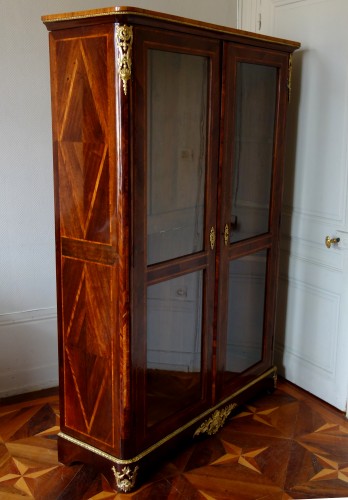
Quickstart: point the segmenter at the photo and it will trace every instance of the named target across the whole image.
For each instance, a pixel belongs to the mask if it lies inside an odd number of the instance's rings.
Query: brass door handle
[[[325,241],[325,245],[326,243],[327,248],[330,248],[332,244],[338,244],[340,240],[339,236],[338,238],[330,238],[330,236],[326,236]]]

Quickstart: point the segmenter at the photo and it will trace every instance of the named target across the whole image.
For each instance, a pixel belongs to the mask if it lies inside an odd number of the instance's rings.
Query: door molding
[[[274,8],[278,2],[275,0],[237,0],[237,27],[240,29],[253,32],[265,34],[272,34],[273,30]]]

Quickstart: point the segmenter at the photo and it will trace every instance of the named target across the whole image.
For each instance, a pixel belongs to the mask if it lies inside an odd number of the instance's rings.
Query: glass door
[[[219,112],[219,44],[214,41],[174,35],[139,29],[134,36],[135,50],[142,53],[134,58],[142,62],[136,69],[136,80],[139,84],[134,93],[136,116],[141,116],[142,120],[134,124],[135,150],[133,181],[133,233],[134,243],[133,296],[134,310],[132,338],[136,339],[133,351],[133,360],[137,375],[135,384],[136,404],[144,419],[146,436],[176,427],[200,409],[207,408],[212,395],[208,387],[211,382],[215,257],[216,208]]]
[[[233,49],[228,45],[226,52],[225,135],[229,139],[225,141],[223,157],[221,225],[223,234],[223,243],[221,247],[219,298],[219,347],[217,363],[222,397],[231,392],[232,385],[240,384],[241,377],[255,376],[271,366],[272,360],[270,355],[274,324],[272,312],[275,306],[279,223],[278,213],[281,193],[279,187],[282,168],[280,161],[282,147],[276,134],[277,124],[282,124],[282,111],[286,104],[280,101],[278,89],[280,84],[285,84],[286,66],[286,57],[266,53],[266,57],[260,58],[257,49]]]

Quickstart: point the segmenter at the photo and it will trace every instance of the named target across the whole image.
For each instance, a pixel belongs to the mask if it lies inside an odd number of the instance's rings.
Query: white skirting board
[[[56,307],[42,309],[17,312],[0,315],[0,338],[1,342],[0,359],[0,398],[57,386],[58,382],[57,326],[57,320]]]

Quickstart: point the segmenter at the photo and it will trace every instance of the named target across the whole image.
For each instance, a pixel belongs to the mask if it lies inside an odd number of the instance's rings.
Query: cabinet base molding
[[[166,453],[176,452],[179,445],[189,444],[192,439],[203,438],[216,434],[224,425],[238,407],[249,399],[263,390],[271,390],[276,389],[277,367],[274,366],[262,374],[244,385],[220,403],[206,411],[135,456],[128,459],[116,457],[62,431],[58,435],[58,445],[59,461],[65,464],[70,464],[74,462],[82,462],[91,464],[101,471],[116,490],[124,493],[132,491],[137,488],[140,484],[152,471],[156,461]]]

